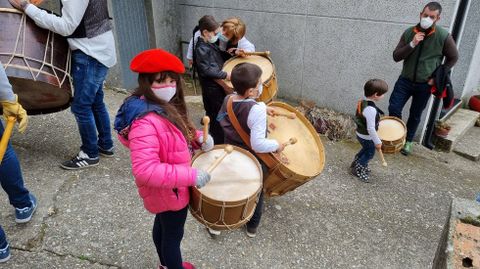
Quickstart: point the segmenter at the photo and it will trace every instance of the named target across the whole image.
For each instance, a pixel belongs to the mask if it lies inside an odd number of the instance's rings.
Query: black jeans
[[[410,142],[412,141],[414,137],[419,124],[420,123],[422,114],[429,100],[431,94],[430,90],[431,86],[426,83],[414,83],[407,79],[402,77],[397,80],[389,100],[389,115],[397,117],[401,119],[402,117],[402,111],[409,98],[412,97],[409,117],[407,121],[407,131],[406,140]]]
[[[224,134],[223,129],[220,124],[216,119],[219,112],[221,108],[226,95],[222,87],[218,85],[212,81],[208,81],[203,77],[200,81],[202,88],[202,96],[204,107],[206,114],[210,119],[209,132],[212,137],[213,137],[215,145],[224,143]]]
[[[165,266],[169,269],[183,269],[181,252],[180,248],[180,244],[184,234],[184,227],[188,210],[188,205],[186,207],[178,211],[168,211],[156,214],[152,233],[153,239],[161,264]]]
[[[259,226],[261,219],[263,211],[264,203],[264,194],[263,190],[262,190],[257,204],[253,215],[249,222],[248,221],[246,225],[251,228],[256,228]],[[263,180],[265,180],[267,175],[268,175],[268,167],[259,159],[258,159],[261,165],[262,170],[263,174]]]

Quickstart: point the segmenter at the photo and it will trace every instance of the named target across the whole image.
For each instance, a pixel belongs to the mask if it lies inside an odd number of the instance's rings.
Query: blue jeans
[[[82,142],[81,150],[87,154],[92,158],[98,157],[99,153],[98,147],[107,150],[113,149],[113,142],[111,134],[110,119],[106,106],[103,100],[104,98],[103,86],[108,70],[106,66],[79,50],[75,50],[72,54],[72,71],[74,90],[74,95],[71,110],[75,117],[77,122]]]
[[[23,208],[32,206],[29,195],[29,191],[24,187],[24,183],[21,171],[20,164],[11,144],[9,143],[2,161],[0,165],[0,183],[2,187],[7,194],[11,205],[17,208]],[[6,245],[6,241],[5,234],[3,230],[0,225],[0,249]],[[4,132],[4,128],[2,123],[0,121],[0,138]]]
[[[373,141],[369,140],[363,139],[357,136],[357,139],[360,143],[362,147],[360,151],[355,155],[355,158],[360,165],[364,166],[368,166],[368,162],[374,157],[375,151],[375,145]]]
[[[389,100],[389,115],[402,118],[402,111],[409,98],[412,97],[409,117],[406,125],[407,127],[407,131],[406,140],[410,142],[412,141],[414,137],[419,124],[420,123],[422,114],[429,100],[431,94],[430,90],[431,86],[426,83],[414,83],[407,79],[400,76],[395,85]]]
[[[180,246],[184,233],[184,227],[188,211],[188,205],[184,208],[177,211],[168,211],[156,214],[152,233],[153,239],[161,264],[170,269],[182,269],[182,258]]]

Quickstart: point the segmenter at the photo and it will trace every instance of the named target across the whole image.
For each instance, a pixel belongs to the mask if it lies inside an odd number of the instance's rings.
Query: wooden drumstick
[[[0,165],[2,161],[7,148],[8,142],[12,133],[14,125],[16,121],[16,118],[12,116],[9,116],[7,120],[7,123],[3,134],[0,141]]]
[[[298,142],[298,140],[294,137],[293,137],[289,139],[289,141],[283,143],[284,147],[289,146],[287,145],[292,145]]]
[[[215,162],[205,171],[210,174],[222,161],[226,156],[232,152],[233,152],[233,146],[229,145],[227,145],[224,150],[224,152],[217,160],[216,158]]]
[[[290,119],[294,119],[296,118],[296,114],[295,113],[287,112],[274,111],[274,116],[281,116],[286,117]]]
[[[377,149],[377,150],[379,154],[379,156],[382,162],[382,166],[387,167],[387,162],[385,161],[383,153],[381,149]]]
[[[210,118],[208,116],[204,116],[202,120],[203,126],[203,139],[202,143],[206,143],[208,137],[208,133]]]
[[[248,52],[244,51],[243,53],[247,56],[257,55],[260,56],[268,56],[266,57],[270,56],[270,51],[260,52]]]

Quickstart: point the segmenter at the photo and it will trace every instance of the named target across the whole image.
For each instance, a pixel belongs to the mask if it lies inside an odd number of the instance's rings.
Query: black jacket
[[[195,45],[195,64],[199,77],[202,87],[213,87],[217,88],[221,86],[216,83],[213,79],[225,79],[227,75],[222,69],[224,62],[220,49],[214,44],[206,43],[202,38],[198,38],[198,39]]]
[[[447,109],[451,108],[454,102],[454,95],[452,83],[450,77],[450,68],[445,65],[439,65],[432,74],[431,77],[434,81],[434,85],[432,87],[431,91],[433,95],[439,98],[443,99],[443,109]]]

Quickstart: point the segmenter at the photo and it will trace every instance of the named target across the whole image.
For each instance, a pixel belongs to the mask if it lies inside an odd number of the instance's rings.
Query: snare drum
[[[382,151],[385,153],[396,153],[400,151],[403,147],[405,143],[407,130],[405,123],[400,119],[396,117],[390,116],[383,116],[380,120],[377,133],[379,137],[382,141]]]
[[[262,158],[269,168],[269,173],[264,182],[264,191],[267,196],[277,196],[282,195],[297,188],[320,174],[324,167],[325,159],[325,154],[323,146],[318,134],[309,121],[299,112],[294,108],[287,104],[280,102],[273,102],[268,105],[281,113],[294,113],[296,117],[292,119],[282,116],[268,116],[268,132],[267,137],[283,143],[294,137],[298,142],[292,145],[288,145],[280,154],[270,153],[268,157],[273,157],[266,160]]]
[[[52,32],[39,27],[23,13],[13,8],[7,0],[0,0],[0,54],[0,61],[4,67],[14,92],[18,95],[19,101],[29,114],[36,114],[53,112],[68,108],[72,97],[72,89],[70,73],[70,51],[66,38]],[[38,0],[34,3],[43,2]]]
[[[270,57],[266,56],[253,55],[245,57],[236,57],[232,58],[225,62],[222,70],[230,73],[236,65],[246,62],[258,65],[262,70],[262,74],[261,78],[263,83],[263,91],[261,95],[257,100],[267,103],[271,101],[276,97],[278,88],[276,76],[275,67]],[[233,87],[230,81],[225,81],[228,86]]]
[[[223,160],[211,173],[211,180],[207,185],[199,189],[195,187],[191,187],[190,210],[191,214],[200,222],[208,227],[217,230],[229,230],[239,228],[248,222],[252,216],[256,207],[259,196],[262,190],[262,172],[260,164],[253,154],[241,148],[233,146],[234,151],[226,156]],[[198,153],[193,157],[192,166],[198,168],[205,170],[218,158],[224,153],[224,149],[226,145],[216,145],[212,151]]]

